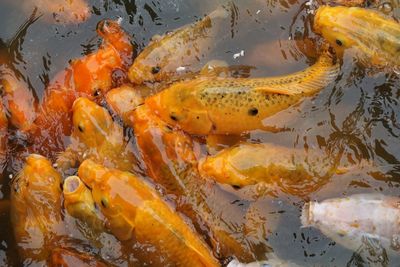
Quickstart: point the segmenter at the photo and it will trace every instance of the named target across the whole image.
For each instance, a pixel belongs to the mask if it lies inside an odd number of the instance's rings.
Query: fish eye
[[[78,126],[78,130],[83,133],[84,132],[84,128],[83,125],[79,124]]]
[[[160,72],[161,68],[158,66],[154,67],[151,69],[152,74],[156,74]]]
[[[175,114],[171,114],[170,116],[171,120],[176,121],[178,121],[178,119],[176,115]]]
[[[104,197],[101,199],[101,204],[104,208],[108,208],[109,204],[108,199]]]
[[[248,114],[251,116],[256,116],[258,113],[258,109],[256,108],[251,108],[248,110]]]
[[[101,90],[99,89],[95,89],[93,95],[93,96],[98,97],[96,96],[100,96],[101,92]]]
[[[336,40],[336,44],[340,46],[344,45],[343,44],[341,40],[337,39]]]

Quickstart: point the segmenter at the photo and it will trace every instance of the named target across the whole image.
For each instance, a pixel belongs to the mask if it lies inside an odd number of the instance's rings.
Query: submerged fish
[[[49,17],[54,18],[57,22],[66,24],[67,23],[80,23],[88,19],[91,15],[89,6],[86,0],[26,0],[21,3],[22,8],[27,10],[30,12],[35,8],[39,9],[41,13],[45,14]]]
[[[377,243],[390,252],[394,252],[399,253],[400,249],[400,198],[375,194],[358,194],[347,197],[330,199],[319,202],[309,202],[303,207],[301,219],[303,227],[311,226],[317,228],[324,234],[343,246],[355,251],[367,242]]]
[[[26,159],[25,166],[12,182],[11,199],[11,220],[17,245],[20,255],[23,260],[31,261],[37,264],[43,264],[47,259],[58,238],[65,232],[62,221],[61,208],[61,191],[60,186],[61,180],[61,176],[52,166],[51,162],[41,156],[33,154]]]
[[[0,170],[2,173],[6,166],[7,161],[8,147],[8,118],[7,120],[5,109],[1,102],[0,104]]]
[[[154,114],[146,105],[141,105],[131,115],[131,121],[127,124],[133,127],[139,151],[146,166],[148,175],[170,195],[176,196],[177,209],[193,220],[200,232],[208,229],[206,233],[209,237],[213,246],[219,257],[224,259],[235,256],[243,262],[256,261],[256,254],[252,251],[257,247],[258,253],[268,251],[269,247],[264,242],[266,236],[254,235],[248,233],[257,232],[247,227],[245,216],[247,209],[247,204],[236,205],[237,197],[227,193],[212,181],[202,178],[197,169],[198,158],[196,145],[189,136],[182,131],[171,127]],[[255,217],[257,222],[269,229],[274,227],[262,217]]]
[[[261,183],[266,183],[272,185],[277,185],[280,190],[287,193],[301,197],[310,194],[328,182],[330,177],[338,171],[334,162],[320,153],[312,151],[306,151],[298,149],[292,149],[272,144],[253,144],[243,143],[236,146],[225,149],[213,156],[209,156],[201,160],[199,164],[199,170],[203,177],[208,177],[216,180],[217,182],[229,184],[236,187],[241,187]]]
[[[223,8],[219,8],[198,22],[190,24],[158,38],[154,39],[138,56],[129,70],[129,79],[135,84],[141,84],[145,82],[157,82],[174,80],[182,76],[186,73],[200,70],[199,63],[210,51],[218,39],[217,34],[221,29],[222,20],[228,20],[229,12]]]
[[[178,214],[161,199],[153,189],[140,178],[130,173],[121,171],[114,169],[108,169],[89,160],[85,160],[81,165],[78,172],[79,177],[91,188],[94,201],[100,208],[102,213],[106,219],[106,225],[115,236],[121,240],[127,240],[134,239],[141,243],[154,245],[157,250],[158,255],[165,259],[165,264],[171,264],[179,266],[220,266],[207,246],[200,238],[185,222]]]
[[[330,83],[336,79],[339,71],[339,66],[333,53],[328,48],[320,57],[317,63],[303,71],[285,76],[266,78],[255,78],[251,79],[239,78],[201,77],[191,80],[176,83],[152,97],[146,99],[145,103],[162,119],[170,125],[176,125],[188,133],[204,135],[213,134],[240,134],[244,132],[258,129],[267,130],[277,130],[263,124],[264,119],[297,103],[306,97],[317,93]]]
[[[369,9],[353,7],[347,7],[337,6],[338,7],[320,6],[317,11],[314,20],[314,30],[321,35],[334,47],[338,54],[342,54],[345,49],[354,48],[361,57],[362,62],[370,64],[374,66],[399,66],[400,58],[400,24],[393,19],[377,11]]]
[[[64,172],[72,167],[76,167],[85,159],[90,158],[97,162],[106,166],[126,171],[131,171],[136,170],[136,158],[131,148],[125,139],[122,126],[112,120],[111,116],[106,109],[86,98],[78,98],[74,103],[72,108],[73,116],[73,131],[71,137],[71,144],[64,152],[60,154],[57,160],[58,168]]]
[[[4,95],[3,98],[6,108],[9,114],[10,122],[12,125],[19,129],[24,130],[28,129],[32,124],[36,117],[36,113],[37,105],[36,100],[31,90],[27,86],[27,84],[10,69],[4,66],[2,66],[0,70],[0,85],[2,86]]]
[[[107,265],[95,257],[91,256],[91,255],[76,251],[72,249],[68,248],[56,248],[51,251],[51,255],[48,264],[49,267],[106,267]]]

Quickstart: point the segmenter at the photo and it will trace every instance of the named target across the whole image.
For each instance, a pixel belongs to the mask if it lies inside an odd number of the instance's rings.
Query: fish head
[[[163,121],[172,126],[176,126],[189,133],[194,134],[205,135],[211,133],[213,130],[213,124],[210,119],[206,108],[199,102],[197,97],[192,92],[190,83],[183,82],[176,84],[154,96],[147,99],[145,102],[149,109],[159,116]]]
[[[98,164],[91,160],[85,160],[79,168],[78,175],[87,186],[91,188],[92,198],[97,207],[100,209],[101,213],[106,219],[106,224],[116,237],[121,240],[127,240],[131,238],[134,227],[134,220],[135,216],[137,199],[135,190],[129,191],[126,180],[132,177],[126,177],[123,172],[110,170]],[[122,210],[127,210],[127,205],[129,209],[129,214],[124,214]],[[133,201],[127,204],[126,198],[129,200],[134,199]]]
[[[86,98],[78,98],[74,103],[72,108],[73,112],[73,137],[80,142],[91,148],[95,148],[103,144],[112,133],[114,129],[114,123],[111,116],[108,111],[90,100]]]
[[[351,15],[352,13],[352,9],[347,7],[338,7],[320,6],[317,11],[314,20],[314,31],[322,35],[327,42],[333,47],[339,56],[343,55],[345,49],[347,49],[357,45],[357,35],[356,31],[359,26]]]

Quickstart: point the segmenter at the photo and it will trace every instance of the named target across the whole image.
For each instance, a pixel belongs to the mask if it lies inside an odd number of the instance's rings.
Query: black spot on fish
[[[108,204],[108,200],[106,198],[102,198],[101,201],[101,205],[105,208],[107,208],[109,203]]]
[[[176,121],[178,121],[178,117],[177,119],[176,115],[172,114],[170,116],[171,120]]]
[[[78,126],[78,130],[83,133],[84,131],[84,127],[83,126],[79,124]]]
[[[160,72],[161,68],[158,66],[154,67],[151,69],[152,74],[158,74]]]
[[[251,116],[256,116],[258,113],[258,109],[256,108],[251,108],[248,110],[248,114]]]
[[[340,46],[342,46],[343,45],[342,41],[341,41],[338,39],[336,39],[336,44]]]

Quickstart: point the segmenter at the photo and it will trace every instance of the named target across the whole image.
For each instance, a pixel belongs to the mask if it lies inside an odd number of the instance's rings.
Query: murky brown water
[[[376,164],[376,173],[361,169],[345,175],[336,175],[320,190],[308,197],[318,200],[361,192],[378,192],[389,195],[400,196],[400,128],[399,113],[400,79],[398,75],[385,73],[371,74],[355,64],[350,56],[345,56],[341,72],[336,82],[314,97],[269,119],[272,124],[292,130],[276,134],[254,131],[249,137],[250,142],[270,142],[296,148],[314,148],[340,160],[342,164],[358,162],[367,159]],[[22,0],[17,1],[3,0],[0,5],[0,64],[7,64],[22,75],[35,93],[38,99],[42,98],[44,88],[56,73],[68,66],[68,61],[94,51],[101,42],[95,31],[97,22],[105,18],[115,19],[122,18],[122,27],[134,37],[138,53],[147,44],[152,36],[170,31],[200,18],[226,1],[170,0],[146,1],[114,0],[90,1],[92,17],[85,22],[77,25],[63,25],[54,23],[52,16],[42,15],[40,8],[21,8]],[[286,0],[253,0],[249,1],[234,1],[235,11],[231,18],[231,25],[216,43],[216,47],[205,60],[217,59],[226,61],[229,65],[245,65],[254,66],[249,77],[269,76],[288,73],[305,68],[316,61],[312,43],[320,38],[311,32],[311,16],[302,9],[304,1]],[[288,196],[274,201],[275,211],[263,210],[263,206],[270,205],[270,199],[261,199],[252,204],[261,216],[270,217],[272,221],[279,219],[278,227],[270,233],[266,242],[280,258],[290,260],[302,266],[371,266],[351,251],[341,247],[314,229],[300,227],[300,209],[303,204],[302,200]],[[10,175],[14,175],[13,150],[24,144],[12,129],[8,169],[2,175],[0,189],[0,266],[18,266],[18,259],[9,216],[8,205]],[[400,266],[400,258],[389,259],[389,266]],[[244,50],[243,56],[233,57]]]

